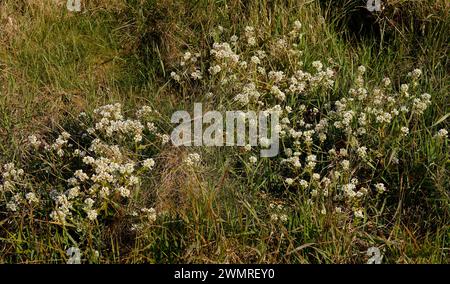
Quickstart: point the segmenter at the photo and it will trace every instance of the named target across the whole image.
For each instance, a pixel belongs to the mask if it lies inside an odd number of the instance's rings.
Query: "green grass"
[[[5,200],[0,200],[0,263],[66,263],[66,249],[78,245],[83,252],[83,262],[93,263],[366,263],[366,249],[374,245],[382,250],[384,263],[449,263],[450,257],[448,139],[438,140],[434,137],[439,129],[448,129],[448,91],[450,86],[448,58],[449,19],[446,1],[389,1],[381,14],[360,16],[361,9],[348,4],[355,1],[152,1],[90,1],[80,14],[67,13],[64,5],[57,5],[52,1],[7,1],[0,2],[0,112],[0,165],[12,161],[33,173],[30,183],[43,188],[66,187],[61,177],[68,178],[77,165],[69,161],[47,158],[37,162],[26,148],[26,138],[33,133],[49,138],[62,129],[78,134],[76,114],[83,111],[88,113],[105,104],[120,102],[128,114],[146,104],[162,113],[158,124],[164,133],[171,134],[170,116],[175,110],[184,109],[191,111],[194,102],[202,102],[210,109],[231,109],[235,89],[220,86],[219,81],[209,77],[199,82],[187,81],[179,85],[170,79],[170,72],[180,70],[179,61],[185,51],[202,52],[200,66],[206,73],[213,61],[208,51],[220,36],[211,34],[221,24],[225,35],[242,34],[248,24],[258,29],[266,47],[274,37],[287,34],[295,20],[301,21],[305,34],[299,44],[307,70],[312,70],[311,63],[320,59],[325,65],[332,58],[336,73],[335,83],[331,90],[317,93],[318,99],[295,98],[290,104],[297,107],[300,103],[316,106],[328,114],[326,104],[347,96],[349,88],[354,84],[358,66],[366,66],[365,82],[371,87],[379,85],[384,77],[389,76],[396,91],[415,67],[424,71],[416,93],[431,93],[431,105],[420,118],[409,120],[410,135],[406,140],[398,137],[399,120],[366,140],[382,157],[373,159],[375,170],[361,165],[358,178],[385,183],[390,191],[384,197],[370,196],[364,208],[368,217],[362,220],[330,213],[322,215],[319,207],[307,202],[311,198],[306,191],[283,187],[283,176],[290,174],[274,160],[260,158],[256,167],[248,165],[248,155],[235,148],[194,148],[155,147],[149,152],[131,151],[130,156],[154,156],[157,166],[145,180],[137,194],[97,223],[86,225],[90,234],[80,233],[70,228],[49,223],[45,216],[23,215],[8,215]],[[130,232],[131,222],[135,221],[128,213],[143,206],[154,207],[159,214],[156,223],[144,223],[144,230]],[[183,167],[183,158],[192,150],[202,154],[201,166],[190,168]],[[288,222],[273,221],[271,204],[284,205],[280,212],[288,216]],[[345,143],[345,136],[335,130],[324,149]],[[283,59],[273,59],[271,67],[289,71],[295,68]],[[43,165],[48,165],[51,178],[40,178],[39,173],[48,169]],[[354,32],[354,22],[365,25],[362,32]],[[402,162],[397,165],[391,163],[394,154]],[[215,93],[212,99],[205,97],[206,91]],[[335,205],[330,201],[326,201],[330,209]]]

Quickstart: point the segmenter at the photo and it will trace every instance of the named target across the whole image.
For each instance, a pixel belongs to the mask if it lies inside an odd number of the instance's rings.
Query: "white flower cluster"
[[[184,72],[177,72],[173,71],[170,73],[170,77],[175,81],[180,83],[184,80],[189,78],[196,81],[200,80],[203,78],[203,74],[199,66],[197,66],[198,61],[201,55],[200,53],[192,53],[188,51],[183,54],[182,59],[181,59],[179,64],[184,68]]]
[[[68,146],[70,147],[73,145],[69,143],[70,134],[67,132],[63,131],[57,138],[54,142],[53,144],[49,145],[46,143],[44,145],[45,150],[50,151],[54,151],[59,157],[63,157],[64,155],[64,146]],[[31,146],[37,147],[42,144],[38,141],[35,135],[31,135],[30,137],[29,135],[29,142]]]
[[[255,85],[254,83],[250,83],[243,86],[242,92],[236,95],[234,99],[234,100],[238,102],[243,106],[247,105],[248,104],[252,101],[257,101],[261,95],[257,90]]]
[[[190,153],[183,161],[185,165],[189,166],[193,166],[197,165],[201,162],[201,158],[200,154],[196,153]]]
[[[157,213],[155,209],[153,208],[142,208],[141,211],[143,213],[147,216],[148,220],[152,223],[156,221],[157,217]]]
[[[447,138],[448,136],[448,131],[445,129],[440,129],[437,134],[437,137],[442,138]]]
[[[122,113],[121,106],[118,102],[117,104],[103,106],[95,110],[94,113],[98,116],[97,118],[98,122],[96,122],[94,127],[88,129],[89,134],[100,133],[104,134],[108,137],[119,136],[117,137],[129,136],[133,137],[135,142],[141,142],[142,138],[142,134],[144,127],[139,120],[124,119]],[[138,116],[142,117],[143,115],[148,113],[148,106],[138,111]]]
[[[229,43],[214,43],[213,45],[213,49],[210,50],[210,54],[213,55],[216,60],[220,60],[224,66],[232,65],[238,63],[239,61],[239,57],[232,49]],[[221,69],[220,65],[215,65],[220,67]]]
[[[421,115],[431,103],[431,96],[426,93],[417,96],[411,95],[409,84],[401,84],[400,92],[396,93],[392,88],[390,78],[385,78],[381,87],[374,88],[371,90],[365,87],[365,81],[363,75],[366,70],[364,66],[359,66],[357,78],[354,88],[349,89],[349,96],[344,97],[335,102],[335,111],[331,113],[334,121],[334,127],[343,131],[349,136],[360,137],[371,134],[367,128],[385,128],[395,121],[401,123],[398,128],[400,136],[407,136],[409,132],[408,123],[410,114]],[[417,68],[414,72],[412,84],[420,77],[421,71]]]
[[[153,138],[161,138],[161,143],[166,143],[168,135],[160,133],[154,121],[150,121],[159,112],[152,110],[149,106],[144,106],[136,112],[137,119],[126,119],[122,113],[122,108],[120,104],[113,104],[103,106],[95,110],[92,118],[85,114],[79,116],[81,126],[84,132],[74,136],[63,130],[57,137],[53,144],[49,145],[42,139],[38,139],[35,135],[29,135],[28,140],[31,147],[31,152],[39,159],[51,158],[54,165],[64,163],[68,169],[73,169],[68,179],[68,173],[56,167],[51,174],[63,182],[52,188],[43,188],[32,179],[27,177],[23,170],[16,168],[13,163],[4,165],[1,172],[0,187],[1,206],[14,213],[27,213],[27,208],[39,206],[41,212],[46,212],[51,219],[58,224],[71,224],[83,229],[83,222],[91,223],[95,222],[105,213],[117,206],[130,198],[146,177],[147,173],[155,167],[155,160],[140,153],[138,149],[146,149],[155,145]],[[155,211],[146,212],[151,220],[155,219]],[[57,156],[47,155],[53,152],[57,152]],[[46,164],[39,161],[42,166]],[[44,147],[40,148],[41,143]]]
[[[250,26],[246,26],[245,29],[245,36],[247,40],[247,44],[250,46],[254,46],[258,43],[257,42],[255,35],[255,31],[254,28]]]
[[[37,148],[38,147],[42,144],[41,141],[39,141],[36,135],[32,135],[28,136],[28,141],[32,146]]]
[[[331,204],[336,209],[328,212],[350,213],[358,219],[366,216],[365,203],[369,200],[368,196],[375,192],[382,193],[388,190],[385,185],[366,174],[361,178],[358,172],[369,165],[373,166],[374,160],[386,159],[397,165],[400,161],[394,152],[389,157],[377,147],[383,143],[388,131],[392,131],[398,141],[405,141],[411,135],[409,125],[421,116],[431,103],[431,95],[418,92],[418,82],[423,72],[419,69],[413,70],[409,75],[410,82],[400,85],[397,91],[389,78],[384,78],[379,86],[374,87],[366,82],[367,70],[366,66],[359,66],[355,71],[353,86],[334,102],[330,101],[334,86],[336,64],[333,59],[327,59],[329,66],[324,61],[312,59],[305,55],[302,24],[296,20],[291,31],[284,35],[276,37],[270,35],[266,38],[253,27],[246,27],[241,35],[232,35],[229,43],[218,40],[209,52],[212,56],[209,62],[203,62],[207,66],[211,66],[203,81],[209,92],[217,84],[214,97],[232,95],[233,107],[263,112],[276,111],[280,118],[280,124],[275,126],[282,140],[282,154],[279,159],[280,171],[280,181],[290,190],[299,189],[309,194],[311,204],[316,204],[322,213],[327,213],[326,207]],[[255,147],[245,146],[243,153],[250,164],[256,164],[259,160],[254,154]],[[442,138],[448,137],[445,129],[438,132],[437,137]],[[218,37],[226,37],[222,31]],[[336,149],[335,142],[342,144]],[[180,73],[187,73],[182,67]],[[265,141],[260,141],[263,147]]]
[[[2,201],[2,205],[4,205],[7,211],[11,212],[15,212],[23,209],[25,210],[27,206],[31,206],[35,205],[39,203],[39,199],[35,192],[24,182],[25,178],[25,174],[23,169],[16,167],[14,163],[8,163],[1,167],[0,192],[0,197]]]
[[[271,221],[276,222],[281,221],[279,222],[285,223],[288,221],[288,217],[286,213],[285,214],[285,209],[282,204],[277,204],[271,203],[269,206],[270,212],[271,210],[270,217]]]

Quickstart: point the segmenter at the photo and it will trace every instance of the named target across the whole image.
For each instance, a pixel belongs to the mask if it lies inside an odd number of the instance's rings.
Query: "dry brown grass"
[[[156,187],[156,210],[159,212],[174,212],[180,214],[184,214],[186,211],[191,209],[190,207],[191,199],[198,197],[201,193],[203,179],[198,168],[194,171],[193,169],[183,165],[183,161],[188,153],[184,148],[168,147],[158,157],[158,164],[161,165],[158,170],[160,177],[159,181]]]

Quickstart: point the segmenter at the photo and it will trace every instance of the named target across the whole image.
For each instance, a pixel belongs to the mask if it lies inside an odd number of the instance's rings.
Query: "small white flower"
[[[255,156],[251,156],[249,159],[250,164],[256,164],[257,161],[257,157]]]
[[[422,74],[422,71],[419,69],[414,69],[411,74],[413,78],[413,79],[417,80]]]
[[[363,187],[362,186],[358,192],[361,192],[361,194],[366,195],[367,195],[369,191],[368,190],[367,188]]]
[[[181,79],[181,77],[177,74],[175,72],[171,72],[170,76],[176,81],[179,82]]]
[[[221,71],[222,70],[220,65],[217,65],[210,67],[208,70],[211,75],[215,75]]]
[[[195,71],[191,73],[191,77],[195,80],[201,80],[203,77],[200,70],[195,70]]]
[[[164,145],[168,143],[170,139],[170,136],[166,134],[162,134],[164,135],[161,135],[161,141],[162,145]]]
[[[139,184],[139,177],[135,176],[130,176],[128,180],[129,185],[135,185]]]
[[[68,192],[68,199],[72,199],[78,197],[80,193],[80,188],[79,186],[75,186],[75,187],[69,189]]]
[[[278,219],[278,215],[276,214],[271,214],[270,218],[271,218],[272,221],[277,221]]]
[[[16,212],[18,208],[17,209],[17,205],[13,202],[8,202],[6,205],[6,207],[9,211]]]
[[[152,159],[151,158],[144,160],[142,163],[143,167],[148,169],[152,169],[154,167],[155,163],[156,162]]]
[[[118,192],[119,190],[119,192],[122,197],[126,197],[125,198],[130,196],[130,190],[124,187],[119,187]]]
[[[251,62],[256,65],[260,64],[261,63],[260,59],[256,56],[252,56],[251,58]]]
[[[367,71],[366,70],[365,66],[362,65],[358,67],[358,73],[363,74]]]
[[[86,208],[90,209],[91,207],[92,209],[92,207],[95,202],[92,198],[87,198],[87,200],[86,198],[84,202],[86,206]]]
[[[334,157],[335,155],[336,157],[337,153],[335,149],[333,148],[334,149],[330,149],[328,152],[329,155]]]
[[[29,137],[28,135],[28,140],[31,146],[32,145],[33,147],[37,147],[36,148],[40,146],[41,145],[41,141],[39,141],[35,135],[30,135]]]
[[[89,156],[85,156],[82,161],[84,161],[82,162],[88,165],[93,164],[95,163],[95,159],[93,157]]]
[[[407,127],[401,127],[401,129],[400,129],[402,133],[401,135],[403,136],[407,136],[409,133],[409,128]]]
[[[323,67],[323,64],[319,61],[314,61],[313,63],[312,61],[312,66],[318,70],[316,71],[321,71]]]
[[[360,218],[364,218],[364,214],[362,210],[363,209],[357,209],[359,210],[355,210],[354,213],[355,217]]]
[[[383,183],[379,183],[375,185],[376,190],[380,193],[382,193],[386,191],[385,185]]]
[[[447,138],[448,132],[446,129],[440,129],[437,134],[438,137],[443,138]]]
[[[345,170],[345,171],[349,170],[350,166],[350,162],[347,160],[343,160],[341,163],[343,170]]]
[[[76,170],[74,174],[74,177],[78,178],[81,182],[83,182],[89,179],[89,176],[80,169],[81,170]],[[83,160],[84,162],[84,159]]]
[[[91,210],[87,210],[87,218],[92,221],[96,220],[98,215],[98,214],[96,210],[90,209]]]
[[[363,146],[362,146],[358,148],[357,151],[358,156],[362,159],[366,158],[367,154],[367,147]]]
[[[39,200],[35,194],[36,193],[30,192],[26,194],[25,197],[31,205],[31,203],[38,203],[39,201]]]
[[[105,198],[109,196],[110,192],[108,187],[102,187],[99,192],[99,196],[102,198]]]
[[[80,248],[72,247],[66,251],[66,253],[69,257],[67,264],[81,264],[81,253],[79,249]]]
[[[308,182],[307,181],[302,179],[302,180],[299,181],[300,186],[304,189],[306,189],[308,186]]]
[[[185,157],[184,163],[189,166],[192,166],[197,164],[200,163],[201,159],[201,156],[197,153],[190,153],[186,159]]]
[[[192,56],[190,52],[188,51],[186,52],[185,52],[183,57],[185,61],[189,60],[191,57]]]
[[[409,85],[407,84],[402,84],[400,87],[400,88],[403,93],[407,93],[407,92],[409,89]]]

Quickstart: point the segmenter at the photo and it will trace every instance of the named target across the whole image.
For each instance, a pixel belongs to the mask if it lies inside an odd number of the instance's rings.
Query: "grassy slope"
[[[415,30],[391,31],[389,40],[381,41],[367,38],[357,43],[354,39],[346,40],[337,29],[321,20],[319,3],[305,4],[301,1],[165,1],[161,3],[133,0],[108,4],[104,1],[92,1],[83,13],[74,15],[49,1],[30,1],[28,5],[15,1],[5,1],[1,3],[0,74],[0,142],[1,159],[21,159],[20,145],[30,132],[44,132],[55,126],[69,113],[92,109],[107,102],[120,101],[129,109],[143,102],[149,103],[169,115],[174,109],[189,108],[191,103],[201,101],[203,90],[192,88],[177,90],[166,84],[167,74],[186,47],[206,48],[213,43],[208,32],[219,24],[232,31],[241,31],[245,25],[257,26],[272,34],[282,34],[296,18],[311,29],[303,51],[312,58],[332,58],[340,65],[334,93],[338,98],[354,79],[347,76],[361,64],[369,66],[368,77],[375,82],[388,75],[398,82],[414,67],[426,69],[424,91],[433,94],[433,108],[427,112],[424,125],[432,125],[447,113],[449,79],[446,42],[449,18],[435,18],[440,25],[427,24],[424,36],[418,37]],[[166,164],[159,173],[160,205],[178,213],[178,219],[150,232],[135,241],[124,240],[118,235],[111,246],[121,246],[121,254],[113,250],[103,261],[114,262],[365,262],[365,248],[377,244],[384,248],[387,262],[448,262],[448,210],[441,214],[419,214],[422,206],[409,206],[410,212],[379,220],[376,224],[356,226],[325,218],[313,210],[305,201],[289,197],[294,204],[293,221],[288,228],[264,219],[269,203],[277,202],[279,197],[261,191],[266,181],[253,176],[242,178],[236,170],[234,153],[228,149],[202,149],[207,160],[203,170],[196,172],[178,173],[170,167],[173,153],[162,153]],[[420,164],[433,165],[433,149],[427,148],[429,135],[423,135],[423,140],[415,141],[417,148],[412,150],[414,164],[398,173],[386,173],[399,180],[407,176],[423,175],[422,179],[407,187],[413,189],[423,186],[448,191],[445,167],[425,170]],[[10,258],[11,248],[7,245],[4,261],[57,261],[54,251],[64,251],[60,246],[41,250],[41,255]],[[425,212],[434,212],[450,204],[432,199]],[[396,202],[417,202],[422,196],[411,194],[404,200],[400,197]],[[183,200],[183,207],[169,200],[174,196]],[[430,133],[444,126],[444,120],[440,125],[429,129]]]

